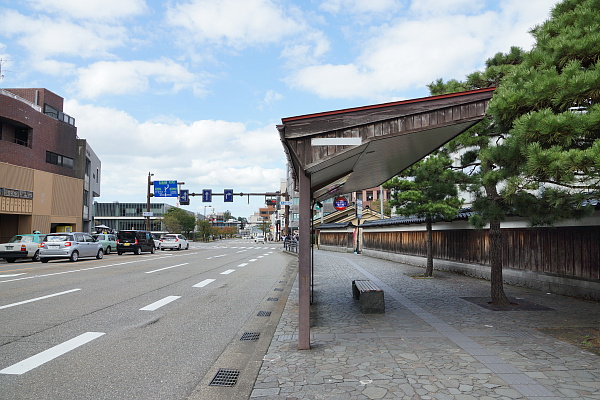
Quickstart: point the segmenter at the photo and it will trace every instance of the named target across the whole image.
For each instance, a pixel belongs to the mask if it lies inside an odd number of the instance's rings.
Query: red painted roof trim
[[[304,119],[340,114],[357,111],[381,108],[399,105],[419,102],[446,98],[457,97],[463,95],[494,91],[496,87],[491,87],[469,91],[460,92],[414,99],[379,104],[360,107],[350,108],[325,112],[316,113],[284,118],[281,119],[283,123]]]

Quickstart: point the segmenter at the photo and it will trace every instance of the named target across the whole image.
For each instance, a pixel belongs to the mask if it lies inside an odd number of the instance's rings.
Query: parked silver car
[[[189,249],[189,243],[187,239],[183,235],[179,234],[167,234],[161,238],[160,248],[163,252],[165,249],[178,250],[185,249]]]
[[[77,261],[80,257],[96,257],[98,260],[103,258],[103,252],[102,243],[94,239],[90,233],[75,232],[73,233],[53,233],[46,236],[40,246],[40,261],[45,263],[52,259],[68,259],[73,262]]]

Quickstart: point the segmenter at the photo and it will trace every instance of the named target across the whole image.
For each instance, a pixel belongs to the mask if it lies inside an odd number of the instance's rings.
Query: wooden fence
[[[539,228],[514,228],[502,229],[503,241],[503,267],[554,275],[589,280],[600,280],[600,226],[578,226],[573,227]],[[482,264],[489,264],[489,243],[487,230],[445,230],[433,232],[433,255],[435,259]],[[402,231],[370,232],[365,228],[362,233],[362,248],[418,256],[426,257],[426,231]],[[320,243],[337,246],[347,246],[348,240],[352,243],[352,234],[322,232]]]

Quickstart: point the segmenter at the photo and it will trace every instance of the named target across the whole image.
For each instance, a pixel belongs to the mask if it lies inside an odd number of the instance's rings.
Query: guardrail
[[[284,250],[296,253],[298,252],[298,243],[296,240],[292,239],[285,239],[284,242]]]

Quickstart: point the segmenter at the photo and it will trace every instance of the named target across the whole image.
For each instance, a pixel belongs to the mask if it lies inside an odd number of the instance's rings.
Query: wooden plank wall
[[[523,229],[503,229],[503,267],[582,279],[600,280],[600,226]],[[489,242],[486,230],[450,230],[446,231],[433,231],[434,258],[468,263],[489,264],[488,254]],[[426,232],[421,231],[409,232],[369,232],[364,230],[362,248],[426,257]],[[322,232],[321,242],[328,239]]]
[[[340,247],[353,248],[353,234],[346,232],[329,232],[321,231],[320,236],[320,245],[333,246]]]

